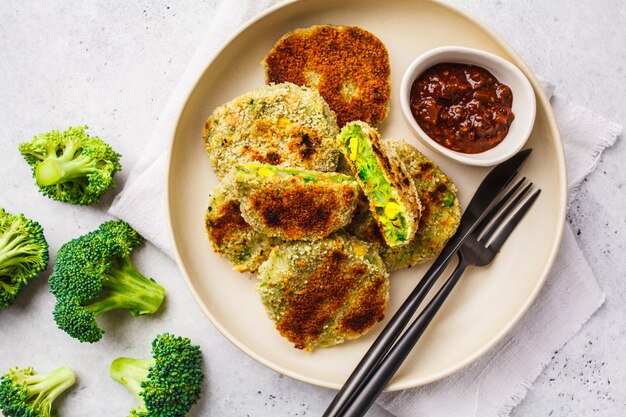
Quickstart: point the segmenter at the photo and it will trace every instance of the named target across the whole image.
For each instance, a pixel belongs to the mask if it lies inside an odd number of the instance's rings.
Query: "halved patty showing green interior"
[[[349,123],[342,129],[338,137],[338,141],[347,163],[367,198],[369,203],[369,208],[387,245],[391,247],[406,245],[413,237],[417,229],[421,210],[421,204],[414,184],[407,172],[406,168],[392,150],[386,149],[382,146],[380,136],[376,130],[365,123],[359,121]]]
[[[262,281],[257,287],[269,317],[275,322],[277,330],[297,348],[309,351],[316,347],[328,347],[361,336],[383,318],[389,296],[389,285],[388,274],[377,252],[371,245],[351,236],[340,234],[335,234],[325,239],[313,242],[298,241],[285,243],[272,251],[269,258],[259,269],[259,277]]]
[[[385,140],[384,144],[385,148],[392,149],[405,165],[415,185],[421,201],[422,209],[418,229],[414,237],[407,245],[395,247],[387,246],[377,227],[367,207],[367,201],[359,201],[353,222],[346,229],[352,234],[362,239],[372,243],[379,248],[381,257],[389,271],[407,267],[428,261],[437,255],[456,231],[460,221],[461,213],[455,185],[441,170],[436,164],[411,145],[402,140]]]
[[[244,219],[256,230],[268,236],[291,240],[314,240],[321,239],[350,223],[356,205],[359,193],[358,184],[352,177],[338,173],[328,173],[255,163],[234,167],[234,175],[237,191],[241,204],[241,212]]]

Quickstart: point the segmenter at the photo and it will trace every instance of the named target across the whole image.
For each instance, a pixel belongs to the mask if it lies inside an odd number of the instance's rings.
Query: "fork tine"
[[[504,209],[500,209],[501,205],[499,206],[500,211],[496,212],[495,211],[490,213],[492,216],[496,216],[494,220],[488,226],[490,227],[485,231],[481,230],[481,235],[479,235],[479,241],[486,244],[496,231],[503,223],[506,218],[517,206],[522,199],[534,184],[531,182],[514,197],[513,200],[508,203]],[[517,191],[511,188],[511,191],[505,196],[507,199]]]
[[[541,192],[541,189],[538,189],[529,197],[511,217],[507,223],[503,227],[499,233],[490,244],[488,248],[496,253],[499,252],[505,242],[536,200]]]
[[[496,218],[487,226],[489,226],[487,230],[481,233],[478,240],[482,243],[486,245],[489,240],[495,234],[499,227],[503,224],[505,220],[518,205],[533,185],[532,181],[525,187],[501,210],[492,214]],[[510,194],[514,194],[514,190],[511,190]],[[511,198],[508,194],[506,197]]]
[[[492,207],[475,230],[476,236],[480,236],[507,201],[514,195],[524,182],[527,178],[525,176],[516,183],[516,184],[512,186],[506,194],[501,198]]]

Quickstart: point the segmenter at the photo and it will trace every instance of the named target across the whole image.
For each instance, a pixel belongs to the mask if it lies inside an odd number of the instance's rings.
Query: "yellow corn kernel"
[[[357,157],[358,145],[358,138],[353,136],[349,138],[349,143],[348,147],[350,151],[349,157],[351,161],[356,161]]]
[[[366,248],[364,245],[357,243],[355,243],[353,247],[354,251],[354,253],[358,256],[365,256],[367,252]]]
[[[279,127],[283,128],[287,127],[292,124],[291,123],[287,118],[281,117],[278,121],[278,123]]]
[[[260,167],[258,170],[258,174],[261,176],[269,176],[273,175],[273,172],[269,169],[265,167]]]
[[[384,209],[384,213],[387,218],[391,219],[395,219],[400,211],[400,206],[396,203],[392,201],[391,201],[386,204],[386,205]]]

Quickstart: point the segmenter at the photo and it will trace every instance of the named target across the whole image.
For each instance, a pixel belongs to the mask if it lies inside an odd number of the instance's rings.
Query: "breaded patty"
[[[219,178],[223,179],[233,166],[250,162],[257,162],[323,171],[332,171],[336,168],[339,152],[334,139],[338,132],[335,116],[318,92],[305,87],[300,87],[290,83],[283,83],[255,90],[237,98],[217,108],[207,119],[204,126],[203,137],[208,155]]]
[[[415,186],[404,164],[397,156],[394,148],[385,148],[382,144],[380,136],[376,129],[371,127],[365,123],[359,121],[346,124],[337,139],[347,164],[361,187],[369,203],[369,209],[387,245],[391,247],[406,245],[413,237],[418,227],[418,223],[421,213],[421,204]]]
[[[241,204],[241,212],[243,217],[252,227],[268,236],[291,240],[313,240],[320,239],[345,226],[351,221],[358,197],[359,191],[358,185],[352,177],[337,173],[328,173],[275,166],[264,164],[253,163],[235,167],[233,171],[237,191]]]
[[[388,274],[380,257],[369,244],[347,235],[334,235],[328,238],[310,243],[301,241],[286,243],[274,249],[269,258],[259,269],[259,277],[262,281],[257,287],[269,317],[274,321],[280,334],[300,349],[311,350],[316,347],[327,347],[358,337],[368,331],[374,324],[383,319],[389,295]]]
[[[324,25],[295,30],[283,36],[265,58],[266,78],[267,83],[291,82],[317,89],[337,115],[337,120],[340,127],[351,121],[360,120],[376,126],[385,118],[389,109],[390,89],[390,66],[388,53],[383,43],[371,33],[358,27],[349,27]]]
[[[248,272],[255,273],[261,263],[268,258],[272,248],[278,243],[278,239],[270,238],[255,230],[243,219],[240,209],[240,204],[235,191],[234,183],[227,176],[227,180],[212,191],[208,202],[205,220],[205,225],[209,240],[215,252],[222,254],[233,265],[233,269],[239,272]]]
[[[383,260],[389,270],[394,270],[407,267],[428,261],[438,254],[447,242],[455,233],[459,224],[461,215],[456,187],[448,177],[430,160],[409,144],[401,140],[388,140],[384,143],[386,148],[394,149],[399,158],[403,161],[415,185],[421,201],[422,209],[419,227],[413,239],[405,246],[391,248],[386,245],[368,209],[366,202],[360,202],[354,220],[347,228],[349,232],[360,238],[373,243],[378,246]]]

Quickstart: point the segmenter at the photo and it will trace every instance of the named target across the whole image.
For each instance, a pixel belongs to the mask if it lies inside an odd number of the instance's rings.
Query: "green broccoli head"
[[[113,361],[110,370],[111,377],[128,388],[139,400],[140,405],[131,410],[130,417],[183,417],[200,398],[201,388],[204,378],[202,367],[202,356],[199,346],[192,345],[189,339],[165,333],[156,337],[152,344],[152,359],[142,359],[120,358]]]
[[[50,290],[58,299],[53,314],[58,327],[82,342],[95,342],[101,339],[104,332],[98,325],[96,319],[101,314],[116,309],[127,309],[134,316],[156,313],[162,302],[166,291],[154,281],[142,275],[133,265],[130,258],[131,251],[143,243],[141,236],[124,221],[116,220],[103,223],[98,229],[64,244],[58,251],[50,281]]]
[[[6,308],[11,305],[14,299],[25,285],[32,279],[38,276],[40,272],[46,269],[48,262],[48,245],[44,236],[42,227],[36,222],[27,218],[23,214],[13,215],[0,208],[0,308]]]
[[[87,205],[97,202],[106,191],[115,187],[114,174],[122,168],[119,162],[120,156],[112,148],[98,137],[91,137],[84,131],[88,126],[82,127],[70,127],[63,132],[53,131],[35,136],[33,141],[19,144],[19,149],[28,164],[32,166],[33,175],[40,190],[44,195],[56,200],[81,205]]]
[[[76,297],[68,297],[66,298],[58,299],[53,314],[57,325],[71,336],[82,342],[88,342],[92,343],[100,340],[105,332],[98,324],[96,320],[98,311],[93,311],[87,306],[83,306],[80,299]]]
[[[22,368],[15,367],[9,370],[0,380],[0,407],[5,417],[51,417],[52,413],[52,405],[55,399],[75,383],[75,374],[70,368],[62,367],[45,374],[36,374],[32,367]]]

